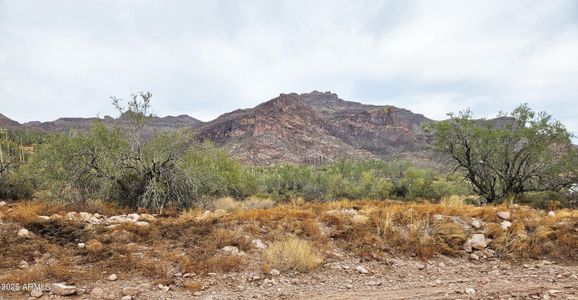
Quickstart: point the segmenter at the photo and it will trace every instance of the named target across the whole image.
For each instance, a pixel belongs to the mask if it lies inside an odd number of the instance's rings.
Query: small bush
[[[322,262],[322,256],[309,242],[296,238],[291,238],[284,241],[278,241],[273,243],[264,253],[268,267],[277,269],[283,271],[291,271],[308,272],[318,267]]]

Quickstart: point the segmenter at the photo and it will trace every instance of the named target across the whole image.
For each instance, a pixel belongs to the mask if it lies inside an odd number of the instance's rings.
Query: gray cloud
[[[578,83],[578,4],[574,1],[217,1],[0,1],[0,112],[19,121],[50,120],[62,116],[94,116],[114,113],[107,96],[126,96],[132,91],[149,90],[155,94],[154,110],[160,115],[186,113],[206,121],[233,109],[253,106],[282,92],[306,92],[314,89],[335,91],[346,99],[378,104],[391,104],[408,108],[432,118],[445,118],[445,113],[471,107],[479,116],[490,116],[500,111],[508,111],[521,102],[528,102],[534,108],[547,111],[563,121],[573,132],[578,132]]]

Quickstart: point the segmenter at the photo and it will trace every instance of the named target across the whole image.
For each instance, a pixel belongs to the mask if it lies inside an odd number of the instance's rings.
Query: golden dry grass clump
[[[277,269],[281,271],[291,271],[308,272],[318,267],[322,263],[323,259],[320,253],[314,248],[310,242],[297,238],[290,238],[283,241],[276,241],[265,251],[264,256],[267,263],[267,267]]]

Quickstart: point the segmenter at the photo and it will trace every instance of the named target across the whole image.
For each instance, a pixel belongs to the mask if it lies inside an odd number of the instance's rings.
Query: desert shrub
[[[28,198],[32,196],[33,192],[33,187],[32,182],[30,178],[27,173],[22,170],[18,170],[2,175],[0,173],[0,199],[11,199],[15,200]]]
[[[557,192],[550,191],[546,192],[533,192],[525,193],[517,198],[517,202],[531,206],[538,209],[551,209],[556,208],[554,206],[558,206],[566,200],[563,194]]]
[[[323,259],[320,253],[307,241],[296,238],[290,238],[283,241],[276,241],[265,251],[264,256],[268,267],[277,269],[281,271],[292,271],[307,272],[313,270],[321,264]]]

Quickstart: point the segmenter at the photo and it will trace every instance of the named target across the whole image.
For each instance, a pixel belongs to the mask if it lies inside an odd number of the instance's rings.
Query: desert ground
[[[341,201],[316,204],[299,202],[277,205],[265,200],[245,202],[223,199],[210,210],[165,211],[161,214],[151,214],[143,211],[131,212],[100,202],[85,204],[82,208],[34,201],[1,203],[0,214],[0,281],[2,285],[1,299],[267,299],[578,299],[578,211],[565,209],[546,212],[519,205],[474,207],[451,201],[439,204],[384,201]]]

